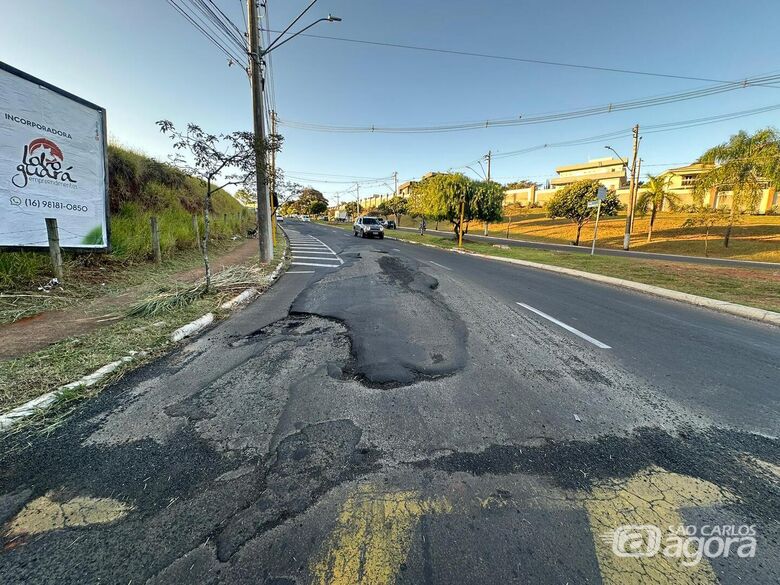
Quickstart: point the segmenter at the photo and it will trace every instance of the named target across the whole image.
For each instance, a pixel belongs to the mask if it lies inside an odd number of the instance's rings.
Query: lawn
[[[494,256],[518,259],[558,266],[649,284],[683,292],[780,312],[780,270],[752,268],[713,266],[656,260],[649,260],[598,255],[593,256],[577,253],[541,250],[517,247],[501,248],[485,243],[466,240],[463,245],[466,250]],[[457,242],[450,236],[430,235],[421,236],[416,233],[395,230],[391,235],[401,240],[430,244],[447,249],[457,248]],[[328,224],[345,229],[352,229],[350,224]]]
[[[722,246],[725,227],[720,226],[711,231],[709,244],[709,256],[713,257],[772,262],[780,262],[780,216],[751,216],[742,216],[740,223],[734,227],[729,248]],[[631,248],[638,251],[699,256],[704,256],[704,230],[700,228],[681,228],[682,224],[691,215],[682,213],[661,213],[655,220],[652,242],[646,242],[650,216],[635,218]],[[571,222],[561,219],[549,219],[541,209],[530,209],[525,213],[510,215],[512,221],[489,224],[489,235],[506,238],[508,225],[510,238],[544,242],[571,244],[575,236],[575,227]],[[610,218],[602,218],[599,223],[597,246],[609,248],[622,248],[625,225],[625,214]],[[589,245],[593,236],[593,224],[589,223],[583,228],[580,245]],[[470,233],[483,234],[483,223],[472,222],[469,227]],[[405,216],[400,224],[406,227],[419,225],[419,221]],[[441,222],[440,229],[450,230],[449,222]]]

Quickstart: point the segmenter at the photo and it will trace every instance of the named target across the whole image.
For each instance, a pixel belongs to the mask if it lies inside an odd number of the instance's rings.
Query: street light
[[[634,168],[630,169],[631,176],[628,199],[627,206],[627,211],[625,232],[624,239],[624,249],[628,249],[626,244],[629,240],[634,218],[634,189],[635,185],[634,174]],[[622,163],[625,168],[628,169],[628,162],[621,157],[614,148],[606,144],[605,148],[613,152]]]
[[[265,134],[263,119],[263,97],[264,85],[261,71],[264,57],[273,50],[281,46],[320,22],[339,22],[343,19],[329,15],[325,18],[321,18],[288,37],[280,41],[288,32],[309,10],[318,0],[312,0],[306,8],[263,50],[260,46],[257,6],[257,0],[247,0],[250,74],[252,89],[254,124],[254,135],[256,139],[256,180],[258,200],[257,213],[257,225],[260,263],[269,263],[273,258],[273,235],[274,229],[270,197],[267,191],[265,164],[267,155],[264,142]]]

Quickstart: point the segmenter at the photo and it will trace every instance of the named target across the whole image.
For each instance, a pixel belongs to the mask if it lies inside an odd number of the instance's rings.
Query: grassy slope
[[[767,216],[743,216],[741,223],[734,227],[729,248],[723,246],[724,226],[716,227],[710,235],[709,256],[715,257],[774,262],[780,262],[780,216]],[[682,223],[690,216],[683,213],[662,213],[656,218],[652,242],[646,242],[649,217],[636,216],[632,238],[632,250],[698,256],[704,256],[704,230],[700,228],[682,228]],[[550,220],[542,209],[530,209],[523,213],[512,213],[509,234],[513,238],[545,242],[570,244],[575,236],[575,229],[571,223],[562,219]],[[622,247],[625,224],[625,215],[604,219],[599,222],[598,246],[618,249]],[[507,225],[505,221],[489,225],[489,235],[505,237]],[[581,242],[591,242],[593,234],[593,226],[591,222],[582,229]],[[470,228],[471,233],[483,234],[482,222],[472,222]],[[417,226],[419,222],[406,216],[401,219],[403,226]],[[440,229],[450,230],[449,222],[441,222]]]
[[[465,241],[464,249],[494,256],[520,259],[585,271],[663,287],[684,292],[780,312],[780,271],[771,270],[712,266],[596,255],[592,256],[581,254],[514,247],[507,249],[497,248],[490,244]],[[447,249],[456,248],[456,243],[452,238],[429,235],[421,236],[415,233],[396,231],[391,234],[401,240],[432,244]],[[344,229],[351,229],[351,224],[329,224]],[[441,224],[442,229],[446,229],[446,224]]]
[[[203,187],[199,180],[187,176],[168,165],[114,145],[108,149],[111,244],[112,254],[66,254],[66,282],[78,284],[81,269],[99,264],[109,271],[121,269],[123,264],[150,261],[152,253],[149,219],[153,214],[158,217],[163,257],[171,258],[180,251],[197,250],[191,215],[198,214],[201,233],[203,229],[202,209]],[[0,291],[33,289],[51,277],[47,251],[39,252],[0,253]],[[213,220],[211,230],[214,241],[223,241],[244,230],[251,221],[252,214],[225,191],[214,193],[212,200]]]

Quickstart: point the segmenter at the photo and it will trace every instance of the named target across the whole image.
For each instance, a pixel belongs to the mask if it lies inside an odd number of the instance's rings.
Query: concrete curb
[[[6,431],[24,419],[52,405],[64,391],[80,387],[89,387],[95,384],[124,364],[146,354],[146,352],[131,352],[129,355],[103,366],[94,372],[74,382],[69,383],[29,401],[5,413],[0,416],[0,432]],[[214,314],[210,312],[174,331],[170,336],[171,342],[177,342],[191,336],[205,328],[213,322],[215,318]],[[237,308],[263,294],[253,287],[244,291],[232,299],[222,304],[219,308],[229,310]],[[284,267],[287,254],[287,249],[269,278],[269,286],[278,278]]]
[[[55,390],[42,395],[0,416],[0,432],[6,431],[22,420],[53,404],[62,393],[68,390],[80,387],[88,387],[92,386],[124,364],[129,362],[136,358],[145,355],[145,352],[134,352],[129,355],[103,366],[94,372],[74,382],[61,386]]]
[[[583,271],[528,261],[444,248],[430,244],[405,240],[401,238],[385,236],[390,239],[416,245],[420,245],[446,251],[514,264],[608,284],[659,297],[686,303],[728,314],[778,326],[780,326],[780,313],[775,312],[672,290],[656,286]]]

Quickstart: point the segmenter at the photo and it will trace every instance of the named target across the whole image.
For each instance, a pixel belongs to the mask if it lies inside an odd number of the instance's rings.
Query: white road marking
[[[293,258],[295,260],[317,260],[321,261],[336,260],[336,258],[332,258],[319,256],[304,256],[294,255]]]
[[[333,253],[325,250],[292,250],[293,254],[298,253],[312,254],[327,255],[334,255]]]
[[[570,326],[539,310],[524,303],[518,302],[515,303],[538,315],[554,323],[568,331],[593,344],[602,349],[610,349],[611,347],[592,337],[582,332],[575,328]]]
[[[294,261],[290,263],[293,265],[305,266],[328,267],[337,268],[341,265],[337,264],[324,264],[318,263],[300,262]]]
[[[343,260],[339,257],[337,253],[334,251],[326,244],[317,238],[312,238],[314,239],[320,243],[331,252],[332,252],[334,256],[338,259],[340,264],[343,264]]]
[[[312,274],[316,272],[313,270],[304,271],[306,270],[302,271],[289,271],[285,274]]]
[[[449,271],[452,271],[452,269],[450,268],[433,261],[428,261],[432,264]]]
[[[393,251],[401,252],[401,250],[397,248],[392,248]]]

